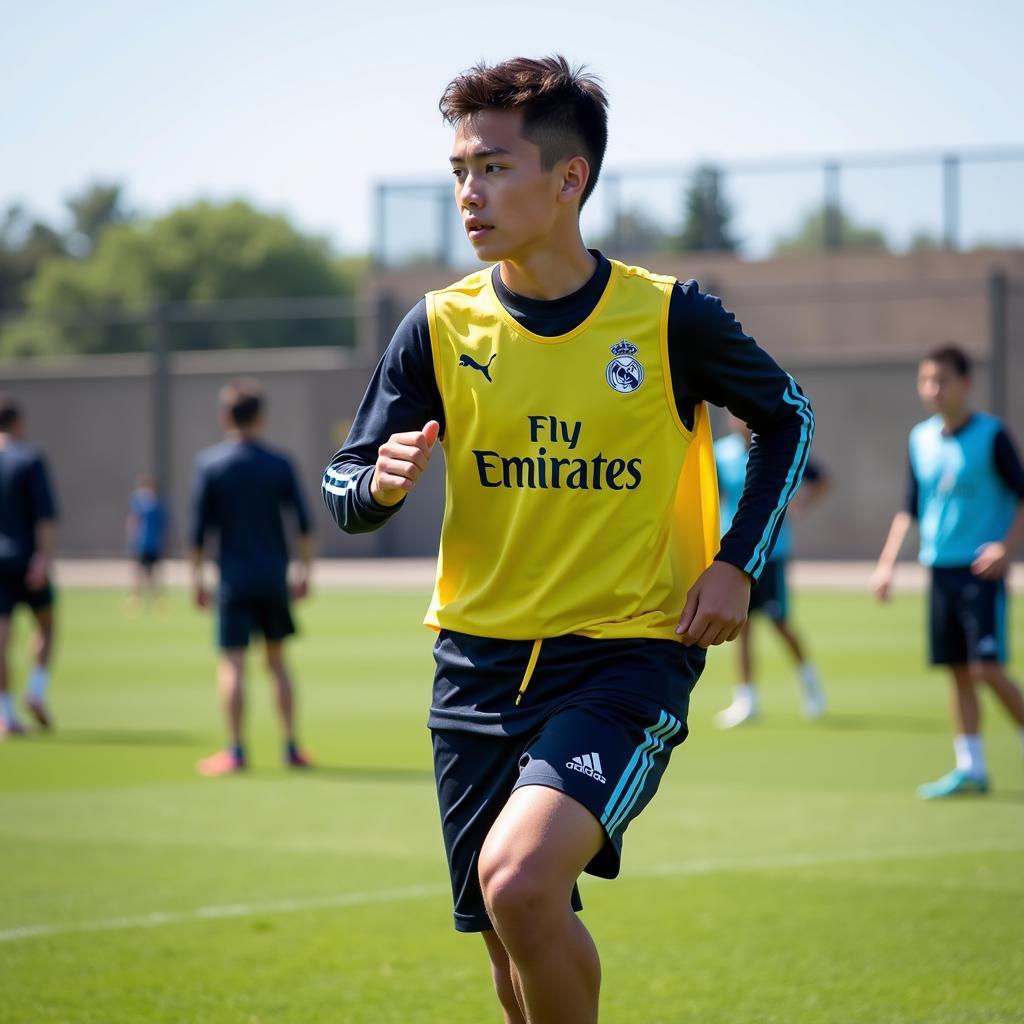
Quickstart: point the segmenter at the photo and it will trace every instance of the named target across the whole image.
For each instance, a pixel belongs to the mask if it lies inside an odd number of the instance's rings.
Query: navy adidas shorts
[[[248,646],[252,632],[257,631],[268,641],[274,642],[282,640],[296,632],[290,609],[289,595],[285,588],[257,593],[233,593],[222,589],[218,598],[218,644],[221,649],[244,648]]]
[[[442,631],[436,645],[435,705],[431,711],[435,772],[443,834],[453,891],[455,928],[467,932],[491,929],[478,878],[478,856],[488,832],[514,789],[537,784],[561,791],[589,809],[605,830],[605,844],[585,869],[590,874],[613,879],[619,871],[624,831],[653,798],[673,750],[686,738],[689,695],[704,666],[705,651],[671,641],[643,639],[601,640],[570,636],[544,640],[520,705],[514,703],[533,648],[533,642],[495,640]],[[572,907],[581,910],[578,890],[573,889]],[[437,708],[439,693],[445,697],[445,707]]]
[[[762,612],[774,622],[785,622],[788,612],[788,597],[786,581],[786,563],[783,558],[767,560],[757,583],[751,588],[749,613]]]
[[[932,664],[941,665],[987,662],[1005,663],[1008,657],[1007,632],[1007,592],[1004,580],[992,581],[982,579],[971,572],[969,567],[939,568],[932,568],[929,609],[930,629],[930,659]]]
[[[35,612],[52,607],[55,599],[53,584],[48,580],[43,588],[36,590],[29,590],[25,582],[25,566],[0,570],[0,617],[9,617],[18,604],[24,604]]]

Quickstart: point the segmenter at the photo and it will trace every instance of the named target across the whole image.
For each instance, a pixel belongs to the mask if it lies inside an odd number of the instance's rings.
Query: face
[[[970,382],[970,378],[958,376],[948,364],[926,359],[920,364],[917,383],[918,394],[922,403],[928,410],[945,416],[960,414],[966,406]]]
[[[451,162],[455,180],[454,195],[469,239],[479,259],[488,262],[524,257],[543,244],[566,209],[566,172],[568,165],[581,162],[577,159],[558,161],[550,170],[542,170],[540,147],[521,136],[522,116],[518,111],[482,111],[461,122],[456,133]]]

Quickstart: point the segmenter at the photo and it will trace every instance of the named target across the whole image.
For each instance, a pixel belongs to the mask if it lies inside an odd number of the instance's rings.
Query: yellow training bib
[[[487,268],[426,297],[435,372],[445,411],[446,502],[435,590],[425,621],[429,626],[496,638],[535,639],[574,633],[597,638],[647,637],[672,638],[690,587],[718,549],[718,497],[707,409],[699,405],[692,432],[679,419],[672,391],[667,350],[668,308],[674,280],[612,261],[610,280],[594,311],[577,329],[558,337],[540,337],[521,327],[499,302]]]

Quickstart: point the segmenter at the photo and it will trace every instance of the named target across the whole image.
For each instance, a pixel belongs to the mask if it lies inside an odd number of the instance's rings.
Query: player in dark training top
[[[212,776],[241,771],[248,765],[242,731],[246,650],[253,631],[263,634],[267,667],[271,674],[284,737],[284,763],[297,768],[309,767],[308,757],[297,746],[294,716],[294,684],[284,659],[283,642],[296,631],[291,614],[288,575],[289,554],[285,531],[285,517],[293,517],[298,530],[301,568],[294,592],[297,598],[307,595],[312,555],[312,534],[306,506],[290,459],[261,441],[264,419],[264,396],[259,382],[244,378],[227,383],[220,391],[220,416],[226,439],[196,456],[191,530],[194,603],[207,608],[211,600],[203,578],[204,546],[209,534],[216,535],[220,577],[218,589],[218,684],[229,733],[228,747],[200,761],[197,767],[201,774]]]
[[[54,627],[54,592],[50,577],[55,545],[56,506],[45,461],[40,453],[26,442],[23,414],[17,401],[10,396],[0,394],[0,737],[23,734],[26,730],[16,712],[11,692],[7,661],[7,651],[12,614],[18,604],[25,604],[34,615],[33,662],[26,693],[26,709],[42,728],[48,729],[53,725],[46,701]]]
[[[612,260],[582,243],[578,212],[596,184],[607,141],[606,98],[596,79],[554,57],[475,67],[449,83],[441,101],[442,114],[456,128],[451,160],[455,201],[476,256],[490,266],[425,297],[403,320],[368,387],[347,440],[324,473],[323,496],[337,523],[350,533],[378,528],[397,512],[440,445],[447,467],[447,496],[436,584],[426,623],[436,631],[436,671],[430,715],[441,822],[452,882],[456,929],[482,932],[505,1024],[591,1024],[597,1020],[601,963],[579,916],[579,874],[617,875],[625,830],[655,794],[673,748],[684,740],[690,693],[701,672],[707,647],[735,638],[745,618],[751,583],[761,573],[806,460],[814,423],[808,402],[792,379],[746,335],[730,312],[696,286]],[[745,495],[720,549],[714,461],[705,400],[728,406],[754,428]]]

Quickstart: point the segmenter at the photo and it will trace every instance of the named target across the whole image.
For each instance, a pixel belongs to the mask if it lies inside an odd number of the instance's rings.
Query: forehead
[[[457,127],[452,153],[453,158],[465,160],[470,158],[479,151],[501,149],[518,156],[539,155],[539,147],[522,136],[522,115],[520,111],[484,110],[464,118]]]
[[[961,379],[954,371],[952,367],[944,361],[925,359],[920,363],[919,370],[919,376],[924,377],[937,377],[947,380]]]

